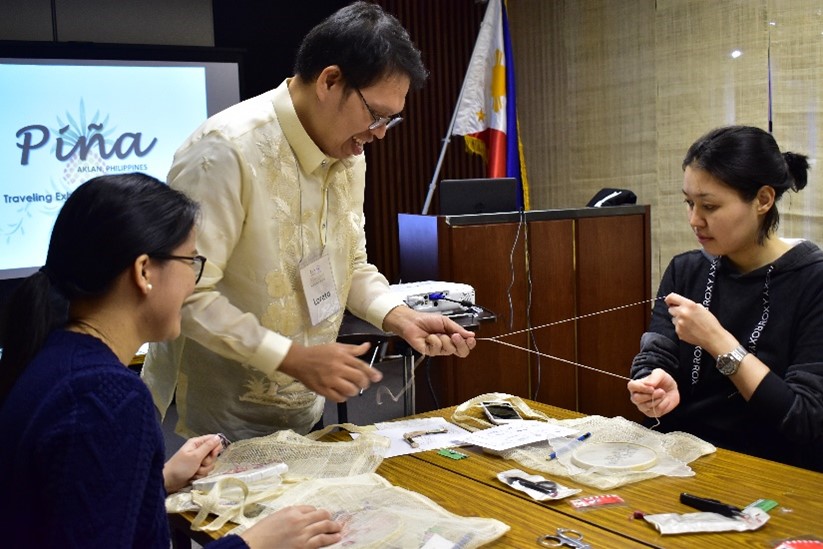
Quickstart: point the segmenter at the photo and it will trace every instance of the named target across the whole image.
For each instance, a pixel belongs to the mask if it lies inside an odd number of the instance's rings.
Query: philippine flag
[[[505,4],[500,0],[489,0],[487,8],[464,81],[456,113],[453,135],[463,135],[469,150],[482,156],[487,163],[487,177],[514,177],[521,183],[521,206],[529,210],[529,198],[527,178],[521,143],[519,138],[512,47]]]

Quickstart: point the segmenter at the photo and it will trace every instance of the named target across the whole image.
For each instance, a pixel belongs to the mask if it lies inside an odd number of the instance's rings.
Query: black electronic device
[[[474,179],[445,179],[441,181],[439,189],[440,205],[440,215],[448,215],[478,214],[489,213],[520,211],[519,187],[516,178],[476,178]]]
[[[587,207],[603,207],[624,205],[631,204],[636,204],[637,200],[635,193],[629,190],[625,189],[603,188],[594,195],[591,200],[587,203]]]
[[[521,420],[523,419],[511,403],[504,401],[485,401],[481,403],[488,420],[497,425],[501,425]]]

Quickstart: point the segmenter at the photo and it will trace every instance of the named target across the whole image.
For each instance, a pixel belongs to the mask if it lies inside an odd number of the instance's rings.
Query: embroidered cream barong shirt
[[[198,230],[197,247],[209,259],[195,293],[183,304],[181,337],[171,343],[151,344],[142,373],[162,417],[175,396],[179,419],[176,430],[185,437],[221,431],[234,441],[288,428],[306,434],[322,415],[324,399],[278,370],[293,341],[309,346],[335,341],[345,307],[379,328],[389,311],[403,302],[389,292],[387,280],[367,261],[363,207],[366,163],[363,155],[340,160],[326,156],[314,143],[299,122],[285,81],[276,89],[236,105],[208,119],[177,151],[167,180],[172,187],[188,194],[202,205],[202,220]],[[317,258],[322,253],[329,255],[341,310],[316,326],[311,325],[300,278],[300,265]]]

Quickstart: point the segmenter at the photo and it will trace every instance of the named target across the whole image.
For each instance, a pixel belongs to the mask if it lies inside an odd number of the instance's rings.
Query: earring
[[[153,287],[151,283],[148,283],[146,286],[147,290],[150,291],[154,288]]]

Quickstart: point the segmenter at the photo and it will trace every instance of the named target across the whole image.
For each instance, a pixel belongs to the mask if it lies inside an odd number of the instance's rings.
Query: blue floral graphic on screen
[[[92,174],[105,172],[106,163],[99,153],[111,148],[111,143],[108,139],[117,127],[108,128],[109,115],[106,115],[104,120],[100,121],[101,115],[99,109],[88,123],[83,99],[81,98],[78,115],[79,122],[68,112],[64,113],[68,124],[57,116],[58,128],[51,130],[56,134],[61,136],[52,147],[52,152],[61,160],[66,159],[62,181],[66,190],[72,190],[88,179]]]
[[[50,178],[50,190],[43,192],[33,192],[11,213],[16,220],[6,225],[3,230],[7,244],[14,235],[21,238],[26,235],[26,223],[32,221],[35,215],[46,216],[53,220],[65,200],[73,190],[86,180],[106,172],[107,166],[105,159],[100,154],[113,149],[115,145],[110,138],[117,127],[108,128],[109,116],[103,117],[98,109],[90,120],[86,113],[85,103],[81,97],[78,112],[74,115],[66,110],[64,117],[56,116],[57,127],[30,126],[21,130],[28,133],[27,139],[31,142],[34,134],[38,132],[40,139],[50,140],[51,137],[56,136],[51,145],[50,152],[56,159],[65,162],[60,179]],[[23,158],[28,162],[28,150]]]

